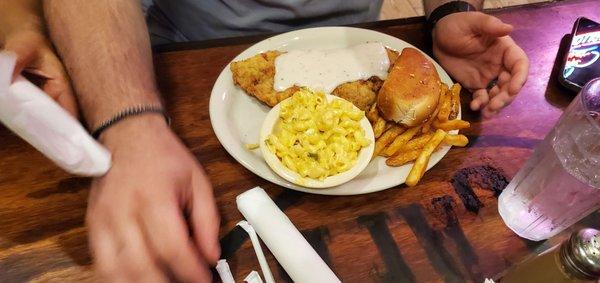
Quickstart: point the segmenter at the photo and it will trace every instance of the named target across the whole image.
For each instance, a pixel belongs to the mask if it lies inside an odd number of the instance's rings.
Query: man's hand
[[[34,7],[22,6],[17,6],[27,2],[6,4],[2,2],[0,8],[5,8],[11,10],[1,12],[0,17],[7,16],[0,21],[3,26],[0,30],[0,44],[2,51],[6,51],[15,53],[17,58],[17,62],[13,76],[14,77],[22,73],[34,82],[71,114],[76,117],[78,112],[76,100],[73,94],[69,80],[64,68],[54,51],[42,28],[42,18],[38,11]],[[6,15],[2,13],[10,13],[10,15]],[[16,7],[9,6],[16,5]]]
[[[504,23],[495,17],[478,12],[464,12],[448,15],[437,22],[433,34],[433,52],[442,66],[466,88],[473,92],[473,99],[470,105],[473,110],[482,110],[485,117],[491,116],[510,103],[518,93],[527,79],[529,62],[525,53],[508,35],[512,30],[512,26]],[[497,79],[496,85],[488,91],[486,88],[493,79]]]
[[[211,186],[200,165],[168,127],[161,116],[150,114],[129,118],[108,129],[101,137],[102,141],[113,153],[113,166],[106,175],[93,181],[86,220],[89,229],[90,243],[99,275],[108,282],[167,282],[166,274],[171,274],[181,282],[210,282],[211,275],[208,266],[217,262],[220,253],[218,239],[219,220]]]
[[[209,265],[215,264],[220,254],[218,239],[219,221],[211,185],[195,158],[168,127],[161,115],[145,114],[125,119],[109,128],[101,135],[100,140],[113,154],[112,167],[106,175],[92,183],[86,219],[89,230],[90,245],[97,269],[107,282],[161,282],[171,279],[184,282],[208,282],[210,278]],[[123,110],[139,106],[160,106],[160,94],[155,83],[149,37],[140,1],[89,0],[44,0],[44,9],[50,34],[72,78],[82,112],[90,129],[95,129],[106,120]]]

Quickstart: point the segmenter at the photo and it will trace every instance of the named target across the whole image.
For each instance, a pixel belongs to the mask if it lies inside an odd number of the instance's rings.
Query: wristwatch
[[[434,9],[427,19],[428,24],[431,30],[439,20],[446,16],[454,13],[471,11],[475,11],[477,10],[474,6],[469,3],[465,1],[453,1],[444,4]]]

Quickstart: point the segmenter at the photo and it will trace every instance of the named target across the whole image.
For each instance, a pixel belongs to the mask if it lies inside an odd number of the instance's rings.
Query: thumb
[[[493,16],[487,15],[482,13],[478,13],[477,19],[474,19],[474,24],[473,28],[476,33],[493,37],[500,37],[508,35],[513,29],[512,25],[504,23],[499,19]]]

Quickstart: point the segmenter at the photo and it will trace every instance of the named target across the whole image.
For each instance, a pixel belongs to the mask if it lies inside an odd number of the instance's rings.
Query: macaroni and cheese
[[[325,94],[320,92],[313,92],[308,89],[303,89],[295,93],[290,99],[283,101],[280,109],[279,118],[272,133],[264,141],[269,149],[277,156],[286,167],[304,177],[321,180],[333,175],[346,171],[353,167],[357,161],[360,150],[370,144],[360,123],[365,114],[351,103],[342,99],[335,99],[327,101]]]

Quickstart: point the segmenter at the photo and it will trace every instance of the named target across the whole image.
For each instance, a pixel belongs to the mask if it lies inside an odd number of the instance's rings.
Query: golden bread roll
[[[438,102],[441,87],[439,76],[435,67],[421,52],[413,48],[405,48],[399,56],[382,86],[378,95],[377,105],[381,112],[383,118],[389,121],[394,121],[410,127],[421,125],[434,111]]]

